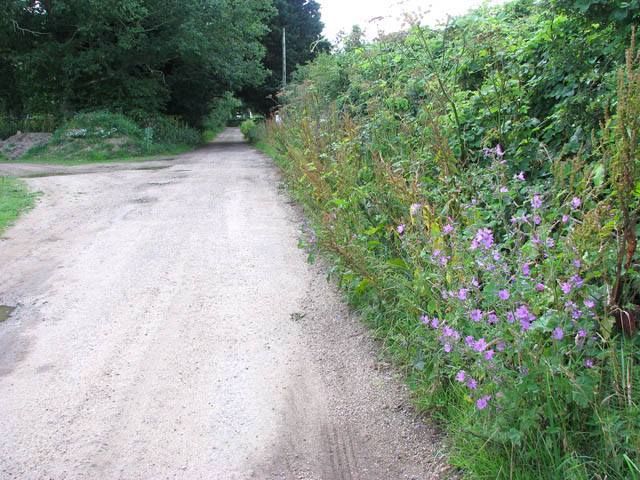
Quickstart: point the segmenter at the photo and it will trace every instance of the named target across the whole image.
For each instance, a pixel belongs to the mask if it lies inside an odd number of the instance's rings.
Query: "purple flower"
[[[485,360],[490,360],[493,358],[494,354],[494,350],[492,349],[488,350],[487,350],[484,355]]]
[[[500,187],[499,191],[502,193],[508,193],[509,191],[509,189],[505,186],[501,186],[503,187]]]
[[[569,219],[569,216],[565,214],[564,214],[562,218],[562,220],[565,224]]]
[[[530,268],[528,263],[524,263],[522,266],[523,273],[526,277],[530,276]]]
[[[564,282],[561,284],[561,288],[564,294],[568,294],[571,292],[572,286],[570,282]]]
[[[515,175],[514,174],[514,178],[521,181],[525,181],[525,178],[524,173],[522,170],[519,174]]]
[[[553,338],[557,340],[561,340],[564,336],[564,332],[561,328],[557,327],[556,327],[553,332]]]
[[[422,204],[420,203],[416,203],[411,205],[410,210],[411,216],[414,216],[422,206]]]
[[[472,347],[475,342],[475,340],[473,336],[469,335],[470,336],[466,336],[464,340],[466,345],[467,345],[470,347]]]
[[[582,338],[586,337],[587,333],[584,329],[580,329],[577,334],[578,338]]]
[[[404,224],[400,224],[399,226],[398,224],[397,230],[399,234],[402,234],[404,232],[405,226]]]
[[[572,202],[571,200],[571,205],[575,208],[576,208],[580,207],[581,203],[581,200],[577,197],[573,197]]]
[[[431,319],[431,327],[435,329],[436,327],[437,329],[440,323],[439,319],[434,317],[435,318]]]
[[[590,368],[593,367],[594,364],[592,360],[586,358],[585,363],[586,368]]]
[[[467,295],[468,289],[461,288],[458,292],[458,298],[461,300],[465,300],[467,299]]]
[[[492,397],[488,396],[485,396],[477,400],[476,405],[477,403],[477,408],[481,410],[487,407],[487,401]]]
[[[585,306],[586,307],[590,309],[594,307],[596,303],[590,300],[586,300],[583,302]]]
[[[510,294],[508,290],[507,290],[504,289],[499,291],[499,298],[502,300],[507,300],[510,298]]]
[[[428,316],[424,315],[419,318],[423,321],[421,322],[426,325],[429,324],[430,319],[429,318]]]
[[[538,192],[535,192],[532,202],[532,206],[537,209],[541,207],[542,205],[542,203]]]
[[[470,378],[467,383],[467,387],[472,390],[478,389],[477,388],[477,382],[475,379],[471,378]]]
[[[447,257],[443,256],[441,257],[440,258],[440,262],[442,265],[446,265],[448,261]]]
[[[514,314],[511,312],[507,312],[506,317],[509,323],[514,323],[515,319]]]
[[[535,215],[533,218],[533,220],[536,225],[540,225],[541,221],[542,221],[541,217],[539,215]]]
[[[447,223],[443,229],[445,233],[449,233],[453,231],[454,229],[454,227],[452,225],[448,224]]]
[[[574,258],[573,260],[573,264],[576,268],[580,268],[581,266],[581,262],[578,258]]]
[[[475,237],[472,242],[471,251],[477,249],[480,243],[484,244],[485,249],[489,250],[493,244],[494,239],[493,238],[493,234],[491,230],[487,228],[478,229],[477,233]]]
[[[497,392],[496,395],[497,398],[500,398],[504,396],[504,393],[502,392]]]
[[[526,305],[522,305],[516,309],[515,316],[519,319],[529,319],[530,313],[527,306]]]
[[[491,155],[492,149],[491,149],[487,147],[486,147],[483,149],[486,157],[490,157]]]
[[[536,290],[539,291],[543,291],[545,287],[544,284],[540,283],[539,282],[536,286]]]
[[[456,376],[456,380],[459,382],[464,382],[465,378],[465,374],[466,375],[464,370],[460,370],[457,374]]]
[[[572,313],[572,318],[574,319],[578,319],[582,315],[582,311],[577,309],[574,309]]]
[[[493,324],[497,323],[499,319],[498,318],[496,314],[492,311],[490,312],[489,312],[487,321],[489,324]]]
[[[444,346],[444,351],[448,353],[451,352],[451,346],[449,342],[446,342]]]
[[[497,350],[499,351],[503,351],[504,350],[506,346],[506,342],[502,341],[500,341],[497,346]]]
[[[581,288],[584,284],[584,283],[582,279],[579,275],[573,275],[570,280],[572,281],[577,288]]]
[[[551,248],[555,245],[555,242],[553,238],[552,237],[548,237],[545,242],[548,247]]]
[[[484,337],[482,337],[474,343],[473,348],[474,351],[479,352],[484,351],[488,345],[485,340]]]
[[[531,322],[529,320],[521,319],[520,318],[521,331],[523,332],[527,331],[530,327],[531,326]]]
[[[470,314],[471,319],[475,322],[479,322],[482,318],[483,314],[481,310],[475,309],[471,311],[471,316]]]
[[[454,332],[456,331],[452,329],[452,328],[447,325],[443,328],[442,334],[446,336],[453,336]]]
[[[496,154],[501,157],[502,155],[503,157],[504,153],[502,149],[500,144],[498,144],[496,148]]]

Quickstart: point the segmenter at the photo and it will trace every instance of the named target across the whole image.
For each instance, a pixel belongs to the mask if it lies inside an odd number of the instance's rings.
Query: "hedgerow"
[[[626,51],[620,32],[631,33],[630,24],[601,17],[599,23],[573,11],[571,2],[518,1],[500,8],[478,10],[438,30],[419,27],[364,45],[353,40],[334,56],[323,55],[298,73],[298,83],[288,89],[281,124],[267,123],[267,134],[290,187],[306,211],[302,243],[312,257],[319,251],[333,259],[332,273],[405,371],[419,407],[446,421],[452,443],[452,461],[474,478],[586,478],[615,479],[640,478],[639,341],[637,330],[640,314],[636,249],[639,196],[637,133],[640,129],[640,62],[634,40]],[[631,6],[621,4],[624,19],[639,17]]]

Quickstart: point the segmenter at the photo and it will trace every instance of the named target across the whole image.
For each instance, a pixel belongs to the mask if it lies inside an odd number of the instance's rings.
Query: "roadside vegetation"
[[[31,208],[35,201],[36,194],[29,192],[26,185],[22,180],[0,177],[0,236],[4,232],[5,228],[11,225],[18,217],[21,213]]]
[[[406,374],[419,408],[442,420],[450,435],[453,461],[471,479],[640,479],[640,289],[636,248],[640,190],[638,134],[640,130],[640,56],[631,26],[640,22],[640,9],[627,2],[518,0],[501,7],[480,9],[435,30],[414,25],[411,30],[364,43],[356,29],[335,55],[320,55],[314,62],[298,70],[297,82],[286,91],[281,123],[245,124],[242,129],[251,140],[268,142],[290,188],[306,212],[301,243],[312,259],[319,251],[334,261],[330,272]]]

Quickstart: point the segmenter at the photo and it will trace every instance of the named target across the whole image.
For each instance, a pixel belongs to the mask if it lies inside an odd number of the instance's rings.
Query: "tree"
[[[276,93],[282,89],[282,31],[286,28],[287,62],[287,81],[289,80],[296,67],[314,59],[318,53],[330,50],[330,43],[321,37],[324,25],[321,21],[318,2],[314,0],[274,0],[274,6],[278,10],[269,23],[269,32],[263,37],[262,42],[267,51],[262,64],[270,73],[263,84],[256,88],[248,88],[243,91],[241,96],[249,106],[263,113],[267,113],[277,105]]]
[[[273,11],[269,0],[7,0],[0,21],[0,57],[3,71],[12,82],[0,81],[0,98],[18,98],[17,104],[5,104],[16,114],[27,112],[54,112],[104,108],[121,111],[141,117],[147,114],[168,113],[179,115],[193,125],[199,125],[214,100],[226,91],[260,83],[266,74],[260,62],[265,52],[258,39],[266,33],[265,23]]]

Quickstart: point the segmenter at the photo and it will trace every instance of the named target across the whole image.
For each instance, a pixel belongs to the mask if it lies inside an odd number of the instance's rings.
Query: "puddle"
[[[16,307],[1,305],[0,306],[0,323],[5,321],[9,318]]]

